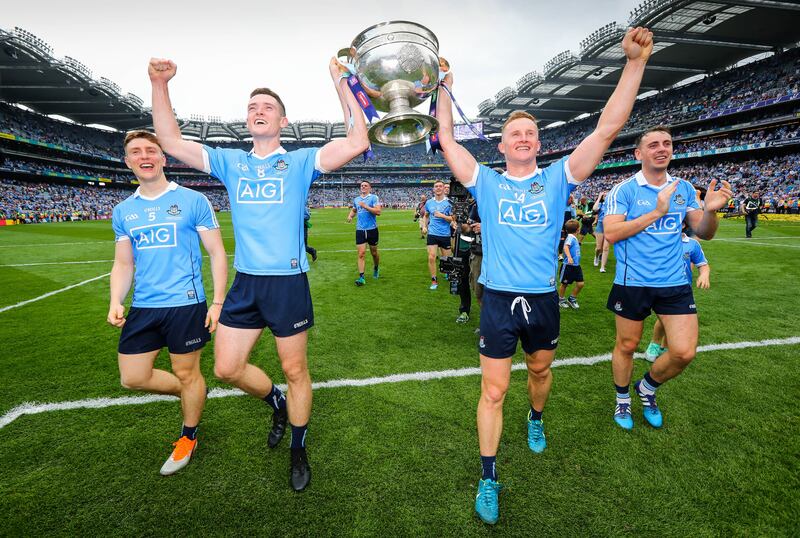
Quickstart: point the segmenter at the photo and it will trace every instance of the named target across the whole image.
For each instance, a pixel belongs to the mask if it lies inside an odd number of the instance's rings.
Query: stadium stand
[[[674,87],[639,100],[626,128],[609,151],[595,174],[579,193],[592,198],[639,167],[633,156],[634,137],[645,127],[664,123],[672,128],[675,146],[674,174],[701,184],[712,178],[731,179],[739,197],[755,189],[761,190],[770,210],[797,211],[800,134],[800,49],[793,48]],[[69,218],[105,218],[108,208],[135,188],[132,177],[121,158],[122,132],[110,132],[63,121],[6,103],[0,103],[0,150],[6,159],[0,159],[0,210],[4,216],[23,215],[25,222]],[[374,148],[376,159],[368,161],[358,158],[338,172],[324,176],[313,186],[309,200],[312,206],[342,206],[357,194],[357,184],[365,178],[373,183],[375,191],[389,207],[413,207],[436,179],[448,179],[449,173],[440,154],[427,153],[423,144],[407,148]],[[543,118],[540,136],[542,144],[539,161],[542,167],[568,153],[596,124],[597,112],[588,116],[550,127],[552,119]],[[217,180],[169,159],[166,172],[171,180],[204,191],[220,211],[229,208],[225,193]],[[495,141],[466,140],[462,143],[481,161],[495,166],[504,164]],[[325,141],[290,139],[301,130],[292,126],[283,145],[288,149],[321,145]],[[248,141],[237,135],[238,140],[204,140],[212,146],[249,148]],[[320,123],[326,136],[338,133],[335,125]],[[218,136],[224,133],[207,128],[197,133]],[[239,132],[234,125],[227,130]]]

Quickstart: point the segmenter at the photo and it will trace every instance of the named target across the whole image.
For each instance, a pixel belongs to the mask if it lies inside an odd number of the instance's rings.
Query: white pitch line
[[[48,262],[25,263],[15,264],[10,264],[0,265],[0,268],[5,267],[28,267],[35,266],[58,265],[83,264],[110,263],[115,260],[111,259],[109,260],[100,260],[78,261],[70,261]]]
[[[23,415],[31,415],[54,411],[82,409],[96,409],[116,406],[135,405],[166,401],[177,401],[178,397],[159,395],[148,395],[108,398],[97,398],[51,403],[24,403],[13,408],[0,417],[0,430]],[[370,386],[411,381],[427,381],[480,375],[480,367],[469,367],[438,371],[416,372],[358,379],[339,379],[312,383],[312,389]],[[800,344],[800,336],[786,338],[713,344],[698,347],[697,353],[723,350],[728,350],[774,346],[783,346]],[[554,361],[552,367],[580,365],[592,365],[611,360],[611,353],[593,356],[559,359]],[[208,393],[208,398],[220,398],[245,395],[238,389],[227,389],[215,388]],[[512,371],[526,370],[525,362],[512,365]],[[281,390],[286,390],[286,384],[278,385]],[[636,358],[644,358],[643,354],[637,353]]]
[[[87,280],[53,291],[37,297],[20,302],[16,304],[0,308],[0,313],[32,303],[52,296],[60,293],[83,285],[109,276],[111,273],[109,272]]]
[[[106,241],[78,242],[49,243],[23,244],[10,244],[0,245],[0,248],[32,247],[39,247],[62,246],[76,245],[99,244],[104,243],[113,244],[113,239],[110,239]]]

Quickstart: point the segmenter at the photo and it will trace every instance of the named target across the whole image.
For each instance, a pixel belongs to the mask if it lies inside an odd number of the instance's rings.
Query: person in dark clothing
[[[752,232],[757,226],[758,215],[763,207],[763,202],[758,191],[754,191],[742,204],[742,210],[745,216],[746,230],[745,228],[746,238],[752,238]]]

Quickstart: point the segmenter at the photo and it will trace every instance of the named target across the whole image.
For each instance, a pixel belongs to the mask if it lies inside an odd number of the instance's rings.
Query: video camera
[[[447,256],[439,258],[439,271],[447,275],[450,287],[450,294],[457,295],[458,291],[459,285],[466,272],[466,268],[468,263],[468,259],[454,256]]]

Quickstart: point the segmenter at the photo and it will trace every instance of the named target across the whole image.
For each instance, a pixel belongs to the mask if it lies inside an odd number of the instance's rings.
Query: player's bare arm
[[[605,153],[624,126],[630,116],[643,76],[646,64],[653,50],[653,34],[646,28],[637,27],[628,29],[621,44],[627,59],[619,81],[601,114],[596,129],[576,147],[569,158],[569,165],[573,178],[579,182],[583,181],[593,173]]]
[[[330,74],[335,86],[344,115],[344,122],[347,129],[347,134],[345,138],[331,141],[324,145],[320,151],[320,166],[327,171],[337,170],[368,149],[369,143],[365,118],[359,105],[347,84],[346,78],[342,78],[341,64],[333,57],[329,65]]]
[[[477,161],[468,150],[455,141],[453,130],[452,102],[446,91],[439,91],[438,97],[437,116],[439,123],[439,141],[446,161],[454,176],[463,185],[471,182],[477,165]],[[452,89],[453,81],[452,70],[445,77],[442,83]]]
[[[115,256],[110,277],[110,301],[109,310],[107,318],[108,323],[116,327],[120,328],[124,325],[126,320],[124,315],[125,311],[123,303],[129,292],[133,282],[134,268],[133,248],[129,239],[115,242]]]
[[[204,171],[203,149],[200,143],[183,139],[172,107],[168,89],[168,83],[175,75],[177,71],[177,65],[169,59],[151,58],[148,67],[148,74],[151,81],[152,91],[152,114],[153,122],[159,142],[165,152],[174,158],[200,171]]]
[[[220,229],[200,231],[199,234],[203,246],[209,255],[213,286],[213,298],[206,317],[205,324],[211,334],[215,331],[225,297],[227,287],[228,271],[228,262]]]

